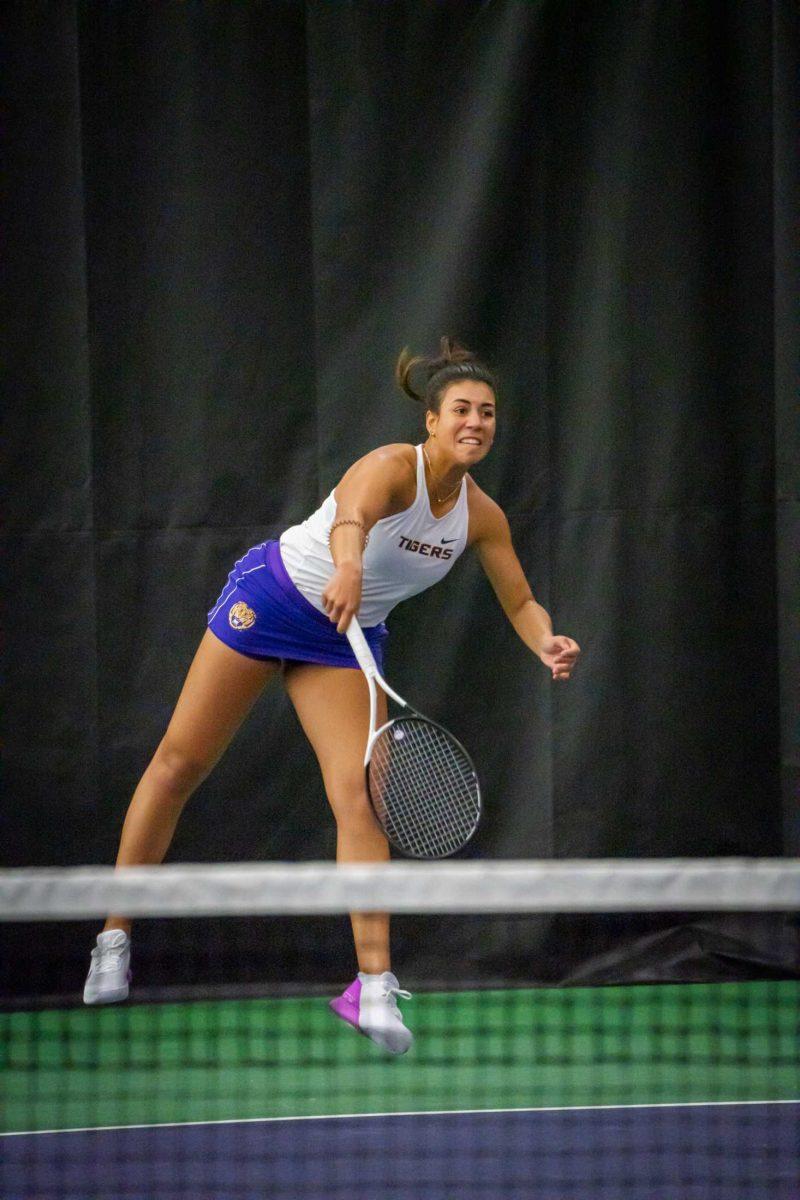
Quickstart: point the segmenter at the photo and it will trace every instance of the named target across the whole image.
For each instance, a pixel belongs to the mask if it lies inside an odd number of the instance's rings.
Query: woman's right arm
[[[323,607],[339,633],[344,633],[360,605],[362,582],[362,558],[365,541],[370,529],[378,520],[401,511],[413,502],[415,483],[415,465],[411,448],[401,443],[383,447],[371,452],[350,467],[335,490],[337,506],[330,542],[335,569],[322,594]]]

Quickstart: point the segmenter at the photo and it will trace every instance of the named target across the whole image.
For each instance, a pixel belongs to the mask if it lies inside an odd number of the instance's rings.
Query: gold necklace
[[[434,498],[437,503],[441,504],[446,502],[460,487],[463,481],[463,477],[447,495],[443,498],[438,497],[438,490],[436,484],[436,479],[432,469],[429,457],[424,446],[422,446],[422,451],[430,473],[432,482],[434,486]]]

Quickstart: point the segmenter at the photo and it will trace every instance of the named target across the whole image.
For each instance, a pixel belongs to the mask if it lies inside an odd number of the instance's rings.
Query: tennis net
[[[0,1025],[0,1197],[43,1200],[144,1198],[210,1200],[420,1200],[796,1200],[800,1193],[800,981],[795,970],[800,872],[798,860],[405,863],[339,868],[322,864],[0,871],[4,985]],[[403,1057],[390,1056],[333,1015],[327,1004],[354,976],[338,949],[348,910],[395,913],[396,971],[414,998],[399,1000],[415,1043]],[[99,919],[109,910],[134,916],[132,997],[124,1004],[84,1007],[80,992]]]

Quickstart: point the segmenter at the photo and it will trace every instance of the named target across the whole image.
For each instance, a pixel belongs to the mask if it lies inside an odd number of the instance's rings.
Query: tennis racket
[[[435,859],[450,856],[468,843],[478,826],[482,809],[479,783],[473,763],[463,746],[442,726],[418,713],[391,688],[382,677],[357,619],[353,617],[346,632],[350,644],[367,681],[370,698],[370,729],[364,760],[369,797],[376,816],[390,842],[405,855],[416,858]],[[404,711],[377,729],[377,686]]]

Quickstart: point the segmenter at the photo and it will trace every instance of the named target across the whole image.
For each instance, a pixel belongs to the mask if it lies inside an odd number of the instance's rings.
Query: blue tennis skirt
[[[281,556],[279,541],[273,540],[254,547],[236,563],[218,600],[208,615],[208,626],[216,636],[228,646],[251,658],[306,662],[353,668],[358,665],[346,636],[337,632],[335,625],[300,593],[288,575]],[[382,623],[363,630],[379,668],[383,673],[383,652],[388,632]]]

